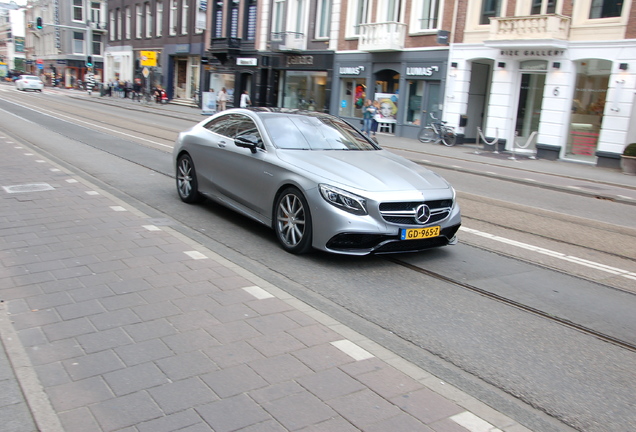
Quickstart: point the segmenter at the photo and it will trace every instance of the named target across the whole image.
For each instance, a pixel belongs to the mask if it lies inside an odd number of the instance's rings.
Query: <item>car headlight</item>
[[[319,187],[322,197],[329,203],[345,211],[358,215],[367,215],[366,199],[362,197],[343,190],[326,184],[320,184]]]

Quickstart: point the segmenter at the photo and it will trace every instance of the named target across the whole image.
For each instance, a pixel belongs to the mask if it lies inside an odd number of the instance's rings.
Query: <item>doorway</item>
[[[546,73],[522,73],[519,94],[516,122],[515,126],[516,142],[523,148],[528,151],[536,152],[536,140],[533,140],[527,147],[523,147],[528,141],[533,132],[537,132],[539,127],[546,77]]]

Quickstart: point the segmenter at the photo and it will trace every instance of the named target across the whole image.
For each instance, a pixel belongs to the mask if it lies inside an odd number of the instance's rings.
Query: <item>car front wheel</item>
[[[192,160],[190,156],[186,154],[179,156],[177,163],[176,184],[179,195],[182,201],[188,203],[193,203],[200,202],[202,198],[198,191],[198,185],[195,168]]]
[[[302,193],[297,189],[293,187],[289,187],[282,192],[276,201],[274,227],[277,237],[283,248],[290,253],[301,254],[308,252],[311,248],[312,238],[312,223],[311,216],[308,204]]]

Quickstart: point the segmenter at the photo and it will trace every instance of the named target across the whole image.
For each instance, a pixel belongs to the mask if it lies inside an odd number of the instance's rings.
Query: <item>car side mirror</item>
[[[239,147],[251,149],[249,150],[253,153],[256,153],[258,146],[260,142],[260,138],[255,135],[242,135],[235,138],[235,145]]]

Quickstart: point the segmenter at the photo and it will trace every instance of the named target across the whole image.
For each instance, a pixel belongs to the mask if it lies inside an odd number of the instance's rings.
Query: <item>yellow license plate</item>
[[[441,226],[435,226],[431,227],[412,229],[401,229],[401,240],[413,240],[429,238],[436,237],[440,235],[441,231]]]

